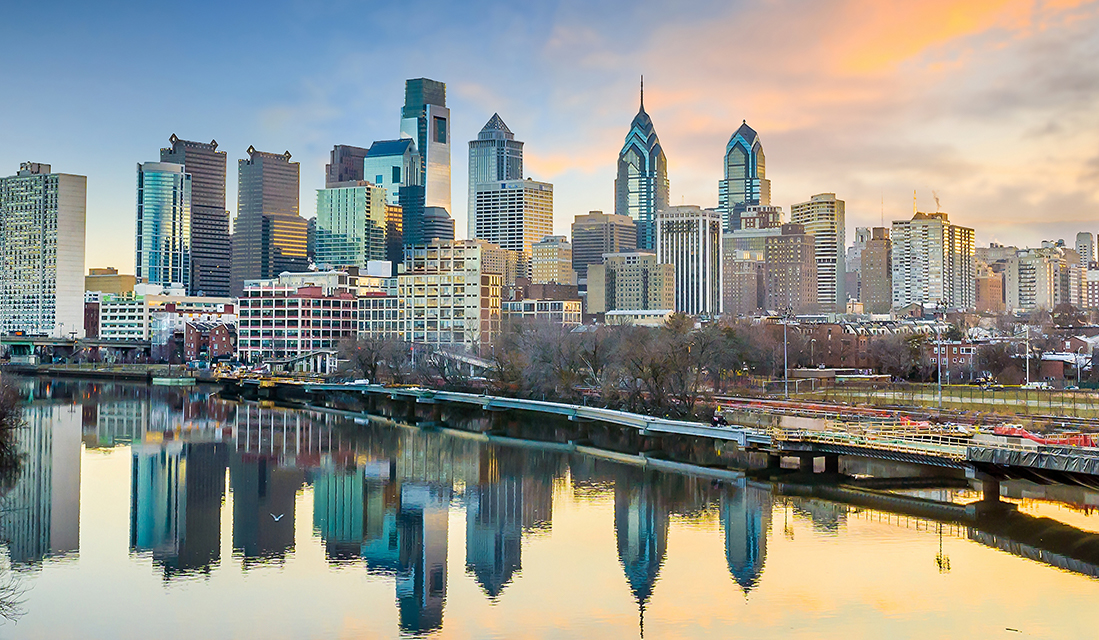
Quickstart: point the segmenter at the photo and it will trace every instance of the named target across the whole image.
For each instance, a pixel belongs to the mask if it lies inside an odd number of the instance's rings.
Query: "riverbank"
[[[122,380],[152,383],[156,379],[174,380],[190,378],[197,382],[212,383],[216,381],[212,371],[203,369],[189,370],[183,365],[149,364],[118,364],[87,363],[83,364],[48,364],[32,365],[12,364],[0,365],[0,372],[13,375],[116,380]]]

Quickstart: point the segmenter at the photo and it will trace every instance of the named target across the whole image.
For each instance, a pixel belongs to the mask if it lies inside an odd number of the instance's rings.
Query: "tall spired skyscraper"
[[[640,108],[632,123],[619,156],[617,176],[615,183],[615,214],[630,216],[637,223],[637,249],[654,250],[656,245],[655,232],[655,216],[658,211],[666,209],[669,203],[669,182],[667,174],[667,161],[650,117],[645,111],[643,101],[643,82],[642,78]]]
[[[468,221],[468,239],[477,239],[476,191],[479,184],[523,179],[523,142],[515,140],[514,135],[496,112],[479,133],[477,139],[469,142],[469,181],[467,217]]]
[[[762,145],[756,132],[742,120],[742,125],[731,137],[727,145],[724,161],[724,179],[719,181],[718,209],[722,212],[726,232],[739,230],[741,213],[750,205],[770,205],[770,181],[766,179],[765,157]]]

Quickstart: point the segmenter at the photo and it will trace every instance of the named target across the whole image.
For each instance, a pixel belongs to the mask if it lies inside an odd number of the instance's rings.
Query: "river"
[[[1065,558],[1062,549],[1042,549],[960,524],[938,522],[816,499],[781,495],[777,486],[744,480],[723,482],[660,472],[534,446],[506,446],[379,421],[219,400],[207,389],[182,390],[116,383],[22,379],[19,386],[28,399],[24,467],[1,512],[0,608],[12,617],[0,624],[1,638],[389,638],[419,636],[447,638],[790,638],[1099,638],[1094,609],[1099,600],[1099,568]],[[1077,546],[1099,544],[1099,494],[1081,489],[1014,484],[1006,490],[1023,512],[1068,524]],[[979,498],[966,488],[922,491],[954,502]]]

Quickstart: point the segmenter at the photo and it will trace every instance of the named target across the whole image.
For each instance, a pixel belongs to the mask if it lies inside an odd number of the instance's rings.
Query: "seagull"
[[[277,522],[281,520],[284,515],[285,514],[280,514],[276,516],[275,514],[271,513],[270,514],[271,516],[275,522]]]

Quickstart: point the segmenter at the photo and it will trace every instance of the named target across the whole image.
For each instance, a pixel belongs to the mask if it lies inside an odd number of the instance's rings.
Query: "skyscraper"
[[[587,214],[576,216],[572,225],[572,253],[573,269],[580,284],[586,285],[588,266],[594,264],[603,264],[603,256],[607,253],[631,252],[637,249],[637,232],[636,223],[628,216],[613,214],[605,214],[600,211],[591,211]]]
[[[185,173],[184,165],[161,162],[149,162],[137,165],[137,204],[135,258],[135,277],[151,284],[166,287],[173,285],[181,286],[190,293],[191,277],[191,233],[192,175]]]
[[[656,217],[657,259],[658,263],[669,263],[675,265],[675,310],[690,315],[719,315],[722,310],[722,234],[720,213],[712,210],[704,210],[697,206],[686,205],[672,207],[659,212]]]
[[[231,250],[229,213],[226,209],[226,177],[227,153],[218,150],[216,140],[206,143],[183,140],[173,134],[169,140],[172,146],[160,150],[160,161],[184,165],[184,172],[191,175],[191,206],[190,221],[191,257],[189,290],[194,295],[229,296]]]
[[[667,161],[650,117],[644,110],[642,81],[640,108],[631,125],[618,159],[615,187],[615,214],[632,217],[637,226],[637,248],[650,251],[656,248],[655,225],[656,213],[667,208],[669,203],[669,184],[667,172]]]
[[[398,140],[374,141],[367,151],[363,163],[362,179],[369,181],[386,189],[389,204],[400,205],[400,190],[407,187],[421,185],[421,158],[413,138],[403,138]]]
[[[404,105],[402,109],[401,137],[415,139],[417,150],[422,159],[420,185],[424,186],[424,207],[441,207],[451,214],[451,168],[450,113],[446,105],[446,87],[444,83],[424,78],[406,80]],[[406,217],[406,230],[409,221]]]
[[[477,239],[476,199],[475,195],[479,184],[506,181],[523,180],[523,142],[518,141],[497,113],[494,114],[478,134],[478,138],[469,142],[469,172],[468,239]]]
[[[531,284],[555,283],[562,284],[575,284],[575,274],[572,267],[572,248],[566,236],[547,236],[532,246]]]
[[[864,308],[867,313],[889,313],[892,300],[892,247],[888,228],[876,227],[871,230],[871,239],[866,242],[861,254],[860,276],[861,280],[861,293],[859,298],[864,304]]]
[[[723,213],[726,231],[734,231],[740,228],[740,215],[748,205],[770,205],[770,181],[766,179],[765,154],[757,133],[743,121],[742,125],[732,135],[727,145],[724,160],[724,179],[719,181],[718,209]]]
[[[317,190],[316,263],[325,268],[355,266],[365,270],[369,261],[385,260],[387,256],[387,212],[386,193],[383,188],[364,180],[332,184],[329,188]]]
[[[277,154],[261,152],[249,146],[249,158],[238,160],[238,214],[235,222],[232,242],[231,295],[238,296],[242,293],[244,280],[275,277],[283,271],[304,271],[307,265],[308,222],[299,215],[300,164],[290,162],[290,153]]]
[[[817,295],[816,279],[815,240],[800,224],[790,223],[781,226],[781,235],[766,237],[765,260],[765,307],[769,310],[782,313],[806,313],[816,311]]]
[[[21,163],[17,175],[0,179],[0,333],[19,331],[58,337],[72,335],[83,337],[85,227],[87,177],[53,173],[49,164]]]
[[[1095,234],[1088,232],[1078,232],[1076,236],[1076,251],[1080,256],[1083,268],[1087,268],[1089,262],[1093,262],[1096,260],[1095,241]]]
[[[846,308],[847,297],[845,291],[846,277],[845,240],[845,201],[836,199],[834,192],[813,195],[809,201],[792,205],[791,210],[791,222],[805,226],[805,231],[815,237],[816,247],[817,279],[817,302],[822,311],[843,312]]]
[[[330,163],[326,165],[326,178],[325,187],[329,188],[336,184],[367,179],[364,172],[364,160],[368,153],[368,149],[347,145],[335,145],[330,153]]]
[[[553,233],[553,185],[528,179],[476,184],[475,199],[476,237],[498,245],[504,249],[523,252],[529,261],[533,244]]]
[[[946,213],[927,213],[917,212],[911,220],[893,221],[892,226],[892,306],[896,308],[915,303],[955,309],[972,309],[975,304],[975,250],[973,229],[950,224]]]

